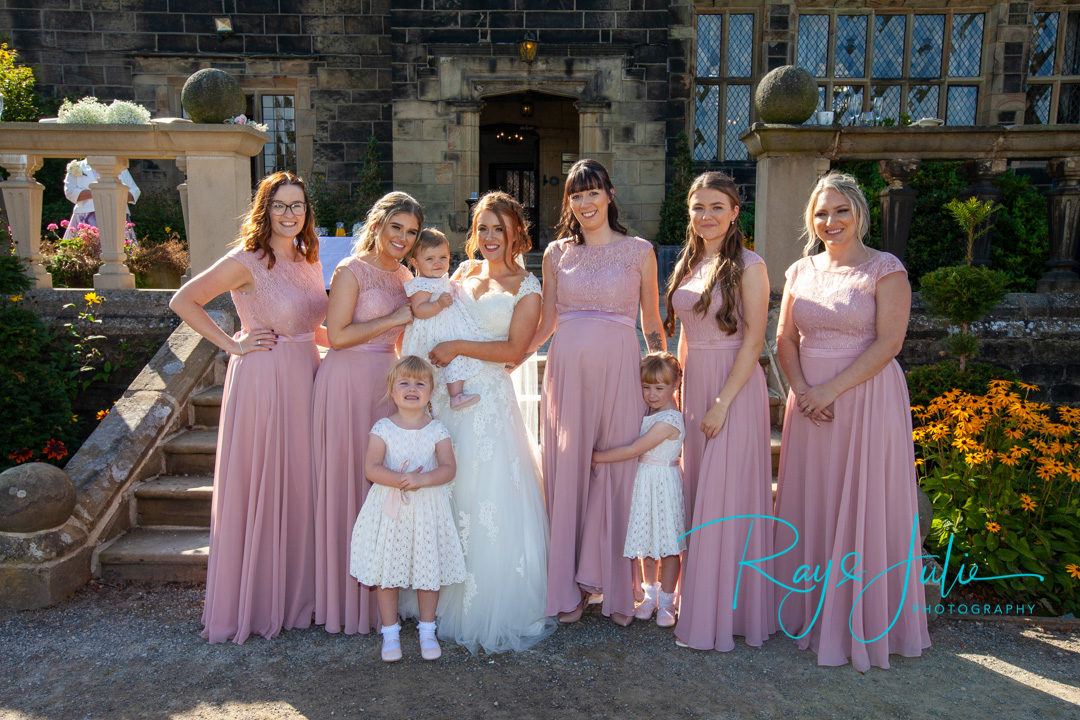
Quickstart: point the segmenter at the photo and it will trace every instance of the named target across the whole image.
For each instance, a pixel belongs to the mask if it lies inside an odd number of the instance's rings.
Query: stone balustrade
[[[124,265],[124,247],[127,189],[117,178],[131,159],[172,159],[187,176],[186,182],[179,186],[190,253],[190,275],[203,271],[222,255],[238,231],[240,219],[249,206],[251,189],[250,159],[261,151],[269,136],[249,126],[194,124],[184,120],[169,118],[155,120],[149,125],[88,125],[21,123],[0,123],[0,165],[11,174],[0,186],[18,254],[30,261],[30,272],[37,288],[51,288],[51,278],[41,263],[39,252],[43,186],[33,178],[45,158],[86,158],[100,177],[90,188],[98,221],[103,264],[94,278],[94,289],[134,289],[134,277]]]
[[[1038,286],[1039,292],[1080,292],[1080,125],[964,127],[874,127],[768,125],[756,122],[740,137],[757,162],[754,248],[765,258],[773,288],[783,287],[783,271],[801,255],[804,204],[818,178],[827,173],[832,162],[876,160],[888,187],[881,192],[883,248],[902,258],[907,244],[916,192],[908,183],[923,160],[966,160],[972,183],[969,191],[981,200],[1000,199],[1000,192],[991,180],[1006,170],[1008,160],[1046,160],[1049,173],[1060,183],[1049,195],[1050,257]],[[991,234],[986,232],[974,249],[975,262],[988,262]]]

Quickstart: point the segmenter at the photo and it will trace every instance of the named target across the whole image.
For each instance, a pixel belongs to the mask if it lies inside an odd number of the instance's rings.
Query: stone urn
[[[813,76],[804,69],[791,64],[774,69],[762,78],[755,93],[755,105],[763,122],[771,124],[801,124],[811,117],[817,108],[819,100],[818,89]]]
[[[0,472],[0,532],[30,533],[48,529],[63,524],[70,516],[76,501],[76,493],[73,483],[62,469],[43,463],[27,463]]]

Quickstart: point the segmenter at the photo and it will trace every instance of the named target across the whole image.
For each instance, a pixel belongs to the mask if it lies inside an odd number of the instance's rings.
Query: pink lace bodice
[[[708,311],[703,315],[694,311],[693,306],[699,299],[705,287],[705,278],[710,262],[699,262],[697,266],[685,277],[672,296],[672,304],[680,322],[688,343],[706,343],[727,342],[734,343],[742,340],[742,322],[731,336],[724,334],[720,329],[714,317],[722,302],[721,290],[718,286],[714,288]],[[744,269],[752,265],[763,263],[763,259],[754,252],[744,248],[742,254]]]
[[[278,258],[271,270],[267,268],[268,261],[261,251],[246,251],[238,247],[230,251],[226,256],[244,265],[253,276],[254,288],[251,292],[230,291],[231,296],[241,322],[241,329],[246,332],[259,329],[272,329],[281,335],[300,335],[314,332],[325,320],[328,305],[320,262],[309,263],[302,259],[292,263]]]
[[[579,245],[569,240],[561,240],[550,244],[544,253],[550,260],[556,276],[556,300],[558,312],[593,311],[614,313],[636,318],[640,301],[641,267],[647,254],[652,252],[652,245],[644,239],[634,237],[606,245],[597,246]]]
[[[876,285],[882,277],[897,272],[907,272],[900,260],[888,252],[878,252],[869,260],[855,267],[832,270],[819,270],[813,256],[803,258],[791,265],[785,273],[788,292],[792,297],[791,314],[800,336],[800,346],[819,349],[842,349],[863,350],[876,339]],[[821,264],[825,258],[819,255],[816,260]]]
[[[403,264],[390,271],[380,269],[371,264],[354,256],[350,256],[340,262],[338,266],[348,269],[356,278],[359,288],[356,305],[353,316],[353,322],[366,322],[390,314],[408,302],[403,284],[414,277]],[[394,344],[402,331],[402,327],[398,326],[366,341],[375,344]]]

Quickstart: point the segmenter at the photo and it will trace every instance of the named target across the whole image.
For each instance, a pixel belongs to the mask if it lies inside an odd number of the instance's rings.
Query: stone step
[[[100,575],[108,581],[175,582],[205,582],[209,543],[209,530],[185,528],[159,529],[135,528],[99,551]]]
[[[163,447],[166,460],[166,472],[171,475],[213,475],[217,439],[217,428],[210,429],[192,429],[184,431],[167,442]]]
[[[194,417],[193,422],[195,426],[214,427],[218,426],[223,390],[223,386],[215,385],[190,396],[190,400],[193,410]]]
[[[159,476],[137,486],[134,492],[138,526],[156,526],[209,527],[213,487],[213,477],[209,475],[193,475],[189,476]]]

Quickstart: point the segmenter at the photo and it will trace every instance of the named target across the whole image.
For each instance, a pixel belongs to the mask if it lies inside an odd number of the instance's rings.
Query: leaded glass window
[[[874,45],[872,77],[877,78],[899,78],[903,76],[904,47],[907,16],[903,15],[876,15],[875,20]]]
[[[717,156],[717,125],[719,113],[719,86],[698,86],[696,96],[695,127],[693,154],[695,160],[715,160]]]
[[[698,45],[696,74],[700,77],[718,77],[720,73],[720,52],[723,15],[699,15],[697,19],[697,31]]]
[[[901,111],[901,100],[902,88],[898,85],[876,85],[871,88],[871,100],[872,104],[880,100],[880,104],[879,111],[882,118],[890,118],[894,120],[898,119]]]
[[[1026,99],[1025,124],[1049,124],[1050,120],[1049,115],[1052,86],[1048,84],[1030,84],[1027,89]]]
[[[1069,13],[1067,18],[1063,50],[1061,75],[1080,75],[1080,36],[1080,12],[1074,11]]]
[[[854,78],[860,78],[865,77],[866,42],[867,32],[867,15],[838,15],[836,19],[836,38],[834,68],[835,77]]]
[[[262,121],[266,126],[271,139],[263,147],[263,173],[268,174],[283,170],[295,172],[297,167],[294,96],[290,95],[263,95],[261,99]]]
[[[800,15],[798,19],[798,38],[797,65],[808,70],[816,77],[826,77],[828,73],[829,19],[829,15]]]
[[[912,85],[909,91],[908,100],[909,114],[913,122],[925,117],[938,117],[939,85]]]
[[[914,78],[937,78],[941,76],[942,58],[942,40],[944,36],[944,15],[916,15],[913,20],[910,67],[910,76]]]
[[[981,72],[981,55],[983,36],[983,14],[958,14],[953,16],[948,76],[953,77],[978,77]]]
[[[1053,75],[1055,49],[1057,37],[1058,13],[1054,12],[1035,12],[1034,17],[1034,22],[1029,69],[1029,74],[1035,76]]]
[[[948,87],[947,96],[945,121],[947,125],[974,125],[976,116],[978,88],[974,86],[963,86],[955,85]]]
[[[747,160],[747,151],[739,136],[750,125],[752,104],[750,80],[754,74],[755,34],[755,13],[742,13],[699,14],[697,22],[698,40],[695,102],[695,125],[692,151],[696,161]]]
[[[1072,83],[1061,83],[1060,92],[1057,122],[1064,124],[1080,124],[1080,84]]]
[[[725,109],[726,120],[725,133],[725,160],[746,160],[748,156],[747,148],[738,137],[749,127],[750,111],[750,86],[732,84],[727,86]]]
[[[753,43],[753,14],[729,15],[729,26],[727,43],[728,53],[727,77],[749,77],[752,73]]]

